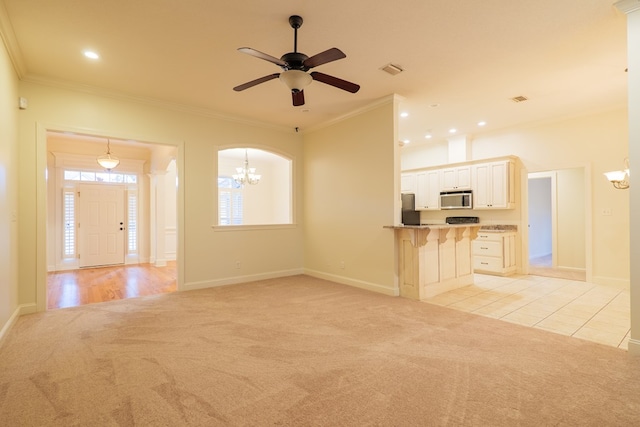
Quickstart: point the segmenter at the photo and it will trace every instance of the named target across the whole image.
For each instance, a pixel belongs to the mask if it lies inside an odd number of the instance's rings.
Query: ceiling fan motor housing
[[[281,58],[287,65],[282,69],[287,70],[297,70],[306,71],[310,69],[304,66],[304,61],[309,57],[303,53],[295,52],[285,53]]]

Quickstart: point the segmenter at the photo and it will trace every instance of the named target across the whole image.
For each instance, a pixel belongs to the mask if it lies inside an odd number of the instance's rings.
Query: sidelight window
[[[75,258],[76,254],[76,231],[75,208],[75,191],[72,189],[64,189],[63,196],[63,254],[64,258]]]

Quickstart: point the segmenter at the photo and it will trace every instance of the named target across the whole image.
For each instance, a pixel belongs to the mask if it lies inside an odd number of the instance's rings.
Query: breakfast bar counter
[[[473,262],[472,241],[477,237],[481,224],[435,224],[433,225],[414,225],[384,226],[394,230],[396,241],[397,262],[400,296],[418,300],[422,300],[450,290],[473,284]]]

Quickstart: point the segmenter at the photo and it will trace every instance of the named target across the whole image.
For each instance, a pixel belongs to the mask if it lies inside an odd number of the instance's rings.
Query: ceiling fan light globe
[[[297,92],[301,91],[312,82],[313,78],[307,73],[303,71],[299,70],[288,70],[281,73],[279,77],[280,81],[284,83],[291,91]]]

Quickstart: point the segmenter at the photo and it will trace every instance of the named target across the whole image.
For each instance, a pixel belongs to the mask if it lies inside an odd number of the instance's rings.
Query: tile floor
[[[441,294],[425,300],[425,302],[549,331],[620,348],[626,350],[630,328],[629,290],[574,280],[530,275],[520,275],[505,277],[475,274],[475,284]]]

